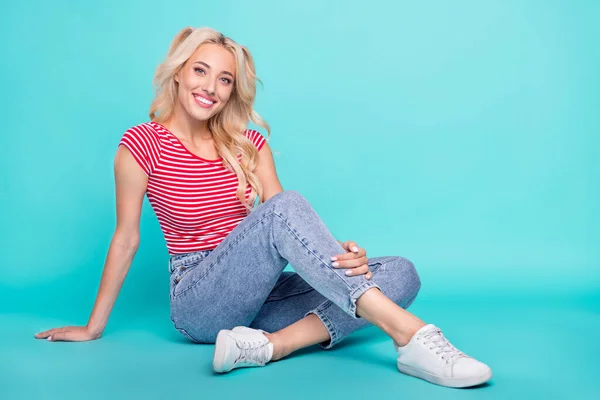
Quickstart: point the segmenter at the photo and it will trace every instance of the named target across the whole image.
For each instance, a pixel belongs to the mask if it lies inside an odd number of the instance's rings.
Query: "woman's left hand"
[[[351,276],[360,275],[364,274],[366,279],[369,280],[372,278],[372,274],[369,270],[368,259],[366,256],[366,250],[358,247],[356,243],[352,241],[348,241],[344,242],[340,242],[341,246],[348,252],[346,253],[331,257],[332,265],[335,268],[347,268],[346,275]]]

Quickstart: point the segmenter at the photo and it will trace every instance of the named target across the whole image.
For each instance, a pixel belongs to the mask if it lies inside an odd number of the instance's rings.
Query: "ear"
[[[177,83],[179,83],[179,73],[180,72],[176,73],[174,77],[174,81]]]

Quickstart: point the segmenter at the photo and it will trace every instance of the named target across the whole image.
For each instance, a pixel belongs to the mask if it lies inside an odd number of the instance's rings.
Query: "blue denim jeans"
[[[334,269],[330,257],[346,252],[331,234],[310,204],[296,191],[285,191],[275,195],[255,209],[213,250],[174,255],[169,262],[170,282],[171,318],[177,330],[190,340],[199,343],[214,343],[219,330],[241,325],[272,332],[278,331],[312,313],[318,316],[330,334],[330,341],[321,345],[327,349],[369,323],[356,315],[356,301],[368,289],[377,288],[401,307],[406,308],[412,303],[420,288],[420,280],[412,263],[403,257],[375,257],[368,260],[373,276],[369,281],[363,276],[345,276],[346,269]],[[282,272],[289,262],[296,272]]]

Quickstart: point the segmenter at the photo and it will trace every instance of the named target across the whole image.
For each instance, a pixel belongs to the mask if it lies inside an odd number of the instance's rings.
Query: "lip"
[[[196,103],[197,104],[201,107],[205,108],[209,108],[213,107],[216,103],[216,100],[213,98],[203,95],[195,93],[192,93],[193,96]],[[198,100],[196,97],[200,97],[209,101],[213,102],[213,104],[207,105],[209,104],[205,104],[199,101]]]

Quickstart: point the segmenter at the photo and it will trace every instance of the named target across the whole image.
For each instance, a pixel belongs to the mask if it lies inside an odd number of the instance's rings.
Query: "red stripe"
[[[170,255],[211,249],[215,248],[247,215],[246,209],[236,196],[238,183],[236,175],[224,167],[220,161],[207,161],[194,156],[181,145],[174,135],[158,124],[151,122],[133,127],[126,131],[119,144],[127,147],[148,177],[147,196],[160,224]],[[246,130],[245,136],[260,150],[266,142],[265,138],[256,130]],[[246,186],[246,199],[251,191],[251,186]]]

